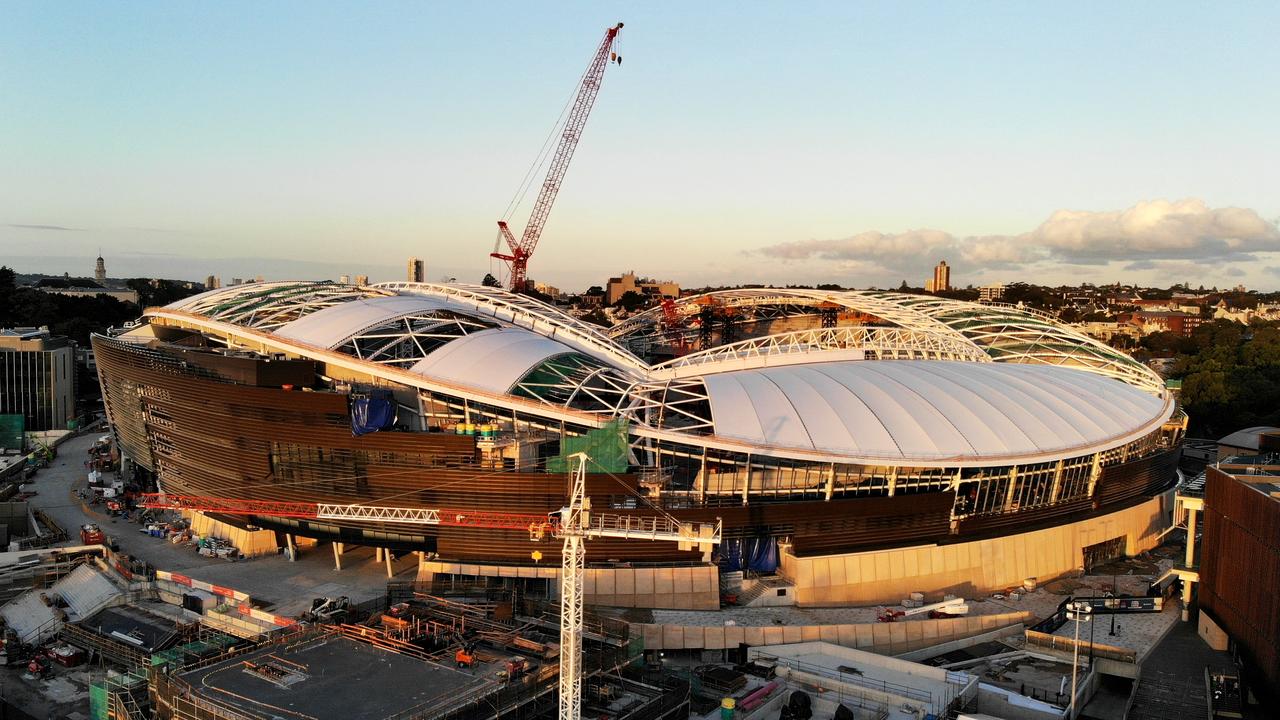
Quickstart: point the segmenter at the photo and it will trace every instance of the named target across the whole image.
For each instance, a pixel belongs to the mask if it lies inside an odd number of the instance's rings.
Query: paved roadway
[[[116,539],[122,552],[144,560],[159,569],[181,572],[194,578],[248,592],[255,600],[266,603],[267,609],[286,615],[294,615],[309,607],[313,597],[346,595],[356,602],[383,595],[387,579],[384,565],[374,561],[372,548],[351,548],[343,555],[343,570],[334,571],[331,545],[325,543],[303,553],[297,562],[290,562],[280,555],[233,562],[199,556],[193,547],[176,545],[142,534],[137,523],[107,517],[100,506],[90,507],[81,502],[74,492],[88,484],[85,463],[88,448],[101,433],[89,433],[66,440],[58,449],[58,456],[52,465],[38,473],[31,486],[39,493],[29,501],[34,507],[41,508],[77,542],[79,527],[86,522],[96,522],[110,536]],[[392,564],[398,580],[412,579],[416,571],[416,556],[410,555]]]

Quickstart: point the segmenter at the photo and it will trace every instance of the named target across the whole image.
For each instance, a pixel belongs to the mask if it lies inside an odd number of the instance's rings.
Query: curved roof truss
[[[710,304],[728,308],[769,308],[792,314],[812,314],[832,306],[869,315],[912,335],[913,340],[927,338],[926,346],[944,343],[955,351],[964,346],[997,362],[1045,364],[1068,366],[1111,377],[1160,396],[1164,391],[1164,383],[1156,373],[1125,354],[1068,327],[1046,313],[1009,305],[973,303],[920,295],[873,291],[831,291],[766,288],[718,291],[680,299],[675,309],[679,317],[688,320]],[[758,358],[759,365],[777,364],[777,359],[804,350],[791,344],[805,342],[804,334],[782,333],[774,338],[762,337],[707,350],[656,366],[655,370],[679,374],[680,368],[701,365],[699,372],[713,372],[711,362],[745,362],[739,355]],[[611,328],[608,335],[619,343],[642,346],[664,336],[665,310],[655,307]]]
[[[547,337],[560,341],[585,353],[634,371],[644,371],[648,365],[615,342],[598,327],[578,319],[556,308],[528,296],[508,292],[503,289],[477,285],[400,282],[375,284],[372,288],[400,294],[417,294],[442,298],[485,317],[492,317],[506,323],[531,330]]]
[[[271,282],[242,284],[197,295],[167,306],[171,309],[203,315],[211,319],[250,328],[271,331],[319,310],[356,299],[390,294],[386,292],[331,282]]]
[[[978,362],[991,362],[991,357],[972,343],[948,333],[927,330],[858,326],[811,329],[781,333],[719,346],[680,357],[654,366],[650,372],[650,377],[682,377],[727,371],[840,359],[917,360],[921,359]]]

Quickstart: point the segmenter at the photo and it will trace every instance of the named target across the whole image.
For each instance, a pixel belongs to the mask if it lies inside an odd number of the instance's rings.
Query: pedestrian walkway
[[[1144,660],[1134,704],[1128,716],[1129,720],[1203,720],[1207,715],[1207,700],[1205,692],[1205,669],[1234,671],[1234,666],[1226,653],[1215,651],[1208,647],[1196,632],[1196,621],[1194,615],[1190,622],[1179,622]]]

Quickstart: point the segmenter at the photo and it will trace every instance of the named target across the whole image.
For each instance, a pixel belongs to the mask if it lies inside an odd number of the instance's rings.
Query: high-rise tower
[[[95,274],[94,272],[95,281],[100,285],[105,286],[106,277],[105,262],[100,253],[96,259]]]
[[[925,289],[931,292],[941,292],[951,290],[950,279],[950,268],[944,259],[934,268],[931,286]]]
[[[407,280],[410,282],[425,282],[425,261],[419,259],[415,257],[409,257],[407,265]]]

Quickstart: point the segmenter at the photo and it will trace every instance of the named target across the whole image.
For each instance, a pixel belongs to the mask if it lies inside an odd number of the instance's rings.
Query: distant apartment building
[[[66,429],[68,421],[75,417],[75,344],[67,338],[50,336],[47,328],[0,329],[0,415],[23,415],[26,431],[37,431]]]
[[[979,300],[983,302],[995,302],[999,301],[1004,297],[1005,287],[1001,282],[996,284],[986,285],[979,287]]]
[[[369,285],[369,275],[359,274],[355,276],[355,285],[363,287]]]
[[[233,277],[231,281],[231,285],[234,286],[242,285],[244,283],[243,278]]]
[[[343,285],[349,285],[351,278],[349,274],[343,274],[339,276],[339,283]]]
[[[557,287],[541,282],[534,282],[534,290],[544,295],[554,298],[559,298],[562,294],[561,290]]]
[[[676,282],[638,278],[633,270],[620,276],[610,278],[605,289],[605,297],[607,304],[612,305],[628,292],[634,292],[650,298],[670,298],[675,299],[680,296],[680,287]]]
[[[222,284],[220,278],[214,275],[210,275],[206,278],[204,286],[206,290],[211,290],[221,288]]]
[[[1120,321],[1136,326],[1144,336],[1157,332],[1170,332],[1188,337],[1192,335],[1195,329],[1205,322],[1205,318],[1197,314],[1169,311],[1139,311],[1119,315]]]
[[[1132,324],[1110,321],[1090,321],[1090,322],[1075,323],[1074,327],[1086,335],[1110,344],[1115,337],[1126,337],[1136,339],[1140,338],[1143,334],[1140,328]]]
[[[950,272],[950,268],[944,259],[934,269],[932,279],[926,281],[925,288],[927,292],[942,292],[951,290]]]
[[[420,283],[425,282],[425,261],[421,260],[416,257],[409,257],[407,264],[407,281]]]

